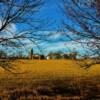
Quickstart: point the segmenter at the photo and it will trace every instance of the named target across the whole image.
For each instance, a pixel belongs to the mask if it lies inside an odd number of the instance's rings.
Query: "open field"
[[[13,74],[7,71],[2,68],[0,68],[0,92],[1,98],[5,98],[7,99],[0,99],[3,100],[8,100],[7,98],[11,98],[9,100],[16,100],[16,95],[19,99],[19,97],[24,98],[23,94],[24,94],[26,98],[28,95],[30,99],[25,99],[25,100],[34,100],[36,100],[31,98],[34,94],[35,96],[40,95],[54,96],[58,95],[67,96],[81,96],[85,97],[90,98],[95,98],[93,97],[100,98],[95,96],[97,95],[100,96],[100,66],[99,64],[95,65],[90,68],[86,70],[82,68],[78,65],[76,61],[72,60],[17,60],[13,62],[12,63],[14,67],[13,72],[15,72],[15,74]],[[79,99],[71,99],[74,100],[81,100]],[[87,99],[85,98],[85,100],[91,100],[91,99]],[[23,98],[19,100],[24,100]],[[39,99],[35,99],[37,100],[39,100]],[[65,100],[67,100],[66,98]],[[98,98],[97,100],[99,100]],[[96,99],[93,99],[94,100]]]

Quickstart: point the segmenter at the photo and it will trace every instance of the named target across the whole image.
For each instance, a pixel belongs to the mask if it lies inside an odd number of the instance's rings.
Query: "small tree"
[[[5,51],[1,50],[0,51],[0,58],[2,59],[3,58],[7,58],[7,55]]]
[[[69,58],[71,59],[75,59],[73,60],[77,59],[77,52],[73,52],[69,54]]]

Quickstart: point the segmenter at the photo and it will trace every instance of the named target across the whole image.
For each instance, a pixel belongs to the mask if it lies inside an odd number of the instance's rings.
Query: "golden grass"
[[[69,87],[73,89],[73,91],[78,91],[76,90],[83,87],[83,92],[85,88],[87,89],[88,87],[90,92],[91,90],[90,86],[95,89],[96,87],[99,91],[100,83],[100,65],[95,65],[86,70],[80,67],[77,63],[77,61],[73,60],[17,60],[13,62],[12,63],[14,68],[13,72],[18,73],[20,74],[13,74],[5,70],[1,67],[0,68],[0,94],[6,94],[11,96],[11,93],[15,91],[20,91],[18,92],[19,94],[21,90],[26,91],[26,89],[29,93],[35,89],[39,92],[42,93],[44,93],[43,92],[52,94],[53,93],[57,94],[55,90],[55,89],[58,91],[62,91],[62,95],[65,90],[64,94],[65,92],[67,95],[67,88],[69,88]],[[96,93],[100,93],[98,92],[96,92]],[[91,95],[90,93],[89,95]],[[5,93],[6,92],[8,93]]]
[[[17,60],[13,62],[12,63],[14,68],[13,72],[18,73],[20,74],[13,74],[7,71],[2,68],[0,68],[0,84],[1,86],[14,85],[12,86],[20,85],[20,86],[32,84],[37,84],[38,82],[38,84],[43,81],[52,80],[63,80],[68,78],[72,78],[72,80],[76,80],[78,77],[78,80],[88,77],[90,77],[91,80],[91,77],[100,76],[100,65],[95,65],[86,70],[85,69],[80,67],[77,63],[77,61],[73,60]]]
[[[12,66],[16,69],[13,70],[13,72],[18,73],[23,73],[21,74],[14,75],[7,71],[6,71],[2,68],[0,68],[0,78],[2,77],[7,78],[5,77],[10,78],[18,77],[18,76],[22,78],[30,78],[43,79],[47,78],[46,79],[58,78],[69,77],[77,77],[92,76],[100,75],[100,64],[96,65],[93,66],[86,70],[80,67],[77,63],[77,61],[71,60],[17,60],[13,62],[12,62],[14,66]]]

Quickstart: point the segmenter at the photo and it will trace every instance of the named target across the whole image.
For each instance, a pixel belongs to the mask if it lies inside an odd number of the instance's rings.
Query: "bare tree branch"
[[[83,45],[86,44],[90,50],[90,54],[95,57],[96,56],[100,57],[100,0],[63,0],[63,4],[62,7],[64,12],[66,16],[66,18],[68,18],[72,21],[73,25],[72,27],[71,23],[66,23],[66,21],[63,21],[64,28],[69,31],[76,35],[78,36],[74,38],[72,38],[72,41],[80,42],[81,41],[76,41],[78,40],[87,39],[88,41],[81,42],[82,46]],[[75,27],[73,26],[77,26],[77,28]],[[69,38],[68,35],[67,37]],[[93,64],[95,64],[94,62]],[[91,64],[90,65],[91,67]]]

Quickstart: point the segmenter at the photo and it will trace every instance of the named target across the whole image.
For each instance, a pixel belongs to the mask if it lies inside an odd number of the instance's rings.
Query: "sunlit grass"
[[[69,77],[84,77],[91,76],[91,77],[93,76],[100,75],[100,65],[95,65],[86,70],[85,69],[80,67],[80,65],[76,62],[78,61],[72,60],[17,60],[13,62],[12,63],[14,68],[13,72],[18,73],[20,74],[11,74],[11,73],[7,71],[2,68],[0,68],[0,78],[14,78],[18,77],[22,78],[26,78],[41,79],[57,79]]]
[[[73,60],[17,60],[11,63],[13,64],[14,70],[12,70],[15,74],[10,73],[12,72],[7,71],[1,67],[0,68],[0,94],[2,95],[6,94],[2,92],[7,92],[11,97],[11,93],[14,92],[19,91],[19,94],[22,90],[23,94],[26,89],[29,94],[31,90],[32,92],[33,93],[36,89],[36,92],[41,94],[45,93],[49,95],[53,94],[54,95],[59,94],[59,92],[62,94],[71,95],[76,94],[80,95],[81,92],[79,91],[84,91],[89,89],[90,92],[91,90],[91,89],[95,89],[97,88],[99,92],[99,87],[98,89],[100,82],[99,78],[100,76],[100,65],[94,65],[91,67],[87,69],[81,68],[77,61]],[[95,95],[99,93],[94,91],[95,93]],[[57,91],[54,90],[56,89]],[[91,88],[90,87],[91,85]],[[84,89],[86,90],[83,90]],[[69,91],[71,92],[68,92]]]

